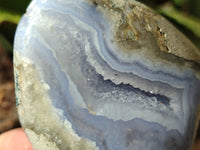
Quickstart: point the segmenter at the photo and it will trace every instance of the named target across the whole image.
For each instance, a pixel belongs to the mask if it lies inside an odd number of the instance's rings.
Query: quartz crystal
[[[200,53],[191,42],[165,19],[146,6],[133,0],[33,0],[21,20],[17,29],[14,46],[14,63],[17,105],[20,121],[28,136],[35,150],[189,150],[192,145],[199,119],[200,103]]]

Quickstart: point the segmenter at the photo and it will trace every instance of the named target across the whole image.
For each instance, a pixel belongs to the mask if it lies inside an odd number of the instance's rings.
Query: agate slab
[[[165,19],[144,5],[133,0],[33,0],[19,24],[15,37],[14,52],[14,62],[17,105],[21,123],[25,130],[35,150],[134,150],[189,150],[192,145],[199,119],[200,101],[200,53],[191,42]]]

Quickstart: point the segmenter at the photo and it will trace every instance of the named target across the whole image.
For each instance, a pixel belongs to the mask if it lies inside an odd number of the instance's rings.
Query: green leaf
[[[19,21],[21,17],[21,15],[17,13],[3,9],[4,8],[0,8],[0,22],[6,21],[10,22],[15,23],[17,24]]]
[[[3,9],[8,10],[16,12],[20,14],[26,13],[25,12],[26,8],[30,2],[32,0],[0,0],[0,4],[1,8],[5,8]]]
[[[176,5],[181,6],[184,4],[185,4],[190,0],[172,0],[174,1]]]

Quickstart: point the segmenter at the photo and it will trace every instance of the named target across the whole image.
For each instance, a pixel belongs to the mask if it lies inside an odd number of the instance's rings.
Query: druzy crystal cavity
[[[17,104],[21,123],[25,130],[35,150],[39,150],[132,150],[190,150],[194,138],[199,117],[200,103],[200,53],[189,40],[176,29],[165,19],[144,5],[133,0],[33,0],[19,24],[16,34],[14,49],[14,62]]]

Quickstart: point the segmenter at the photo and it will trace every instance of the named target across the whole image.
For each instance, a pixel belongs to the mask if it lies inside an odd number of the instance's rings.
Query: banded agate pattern
[[[187,150],[191,147],[199,118],[200,98],[200,52],[178,31],[167,21],[147,7],[140,3],[130,0],[33,0],[19,24],[15,39],[15,47],[14,62],[16,89],[16,98],[21,122],[35,149],[85,150],[83,149],[116,150]]]

